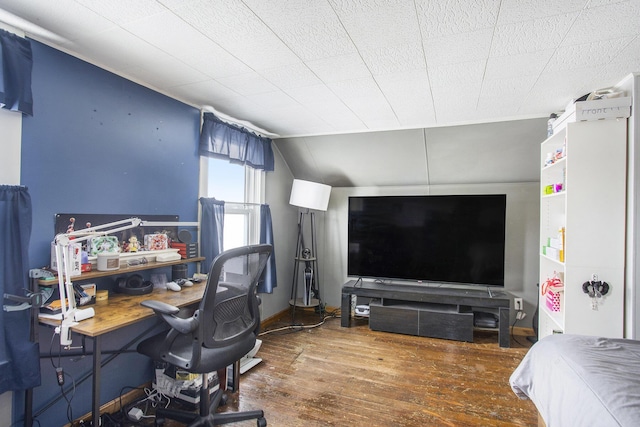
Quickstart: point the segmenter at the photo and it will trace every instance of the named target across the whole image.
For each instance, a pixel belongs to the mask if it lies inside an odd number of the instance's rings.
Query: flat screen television
[[[374,196],[349,197],[348,216],[348,276],[363,278],[387,279],[492,286],[504,286],[506,194],[491,194],[487,195]]]

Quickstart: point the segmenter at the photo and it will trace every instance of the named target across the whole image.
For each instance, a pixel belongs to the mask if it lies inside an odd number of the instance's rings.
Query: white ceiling
[[[0,0],[0,21],[25,32],[28,36],[196,107],[211,106],[224,115],[253,123],[258,128],[286,137],[434,127],[541,117],[562,109],[572,98],[614,84],[631,72],[640,70],[640,0],[151,0]]]

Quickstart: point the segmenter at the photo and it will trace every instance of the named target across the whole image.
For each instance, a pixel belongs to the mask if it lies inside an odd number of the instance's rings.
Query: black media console
[[[351,314],[351,295],[371,298],[370,306],[369,323],[371,329],[389,332],[473,342],[474,311],[495,312],[497,316],[498,339],[500,347],[510,347],[509,323],[510,307],[510,299],[504,291],[494,291],[491,296],[486,289],[480,290],[378,283],[359,280],[351,280],[342,287],[341,314],[341,327],[349,327]]]

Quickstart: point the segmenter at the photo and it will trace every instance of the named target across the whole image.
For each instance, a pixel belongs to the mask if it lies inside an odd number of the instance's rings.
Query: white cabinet
[[[624,312],[626,176],[627,119],[609,119],[568,123],[541,144],[540,265],[539,338],[555,333],[581,334],[623,338]],[[542,295],[543,283],[555,274],[564,282],[559,311],[554,311],[547,306],[547,295]],[[591,280],[594,274],[610,286],[609,293],[595,301],[583,292],[583,284]],[[564,232],[563,251],[542,249],[550,243],[549,238],[562,240],[562,228]],[[557,149],[564,154],[552,164],[548,166],[548,153],[555,153]],[[555,186],[558,191],[546,194],[549,185]],[[559,242],[551,240],[551,246],[557,246]]]

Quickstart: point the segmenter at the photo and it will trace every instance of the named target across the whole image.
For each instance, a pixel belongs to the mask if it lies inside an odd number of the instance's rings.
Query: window
[[[225,214],[223,250],[246,245],[259,243],[259,221],[260,209],[259,204],[263,202],[263,183],[264,171],[231,163],[225,160],[203,157],[201,161],[205,164],[201,169],[203,174],[201,186],[205,187],[202,192],[204,197],[212,197],[225,202]]]

